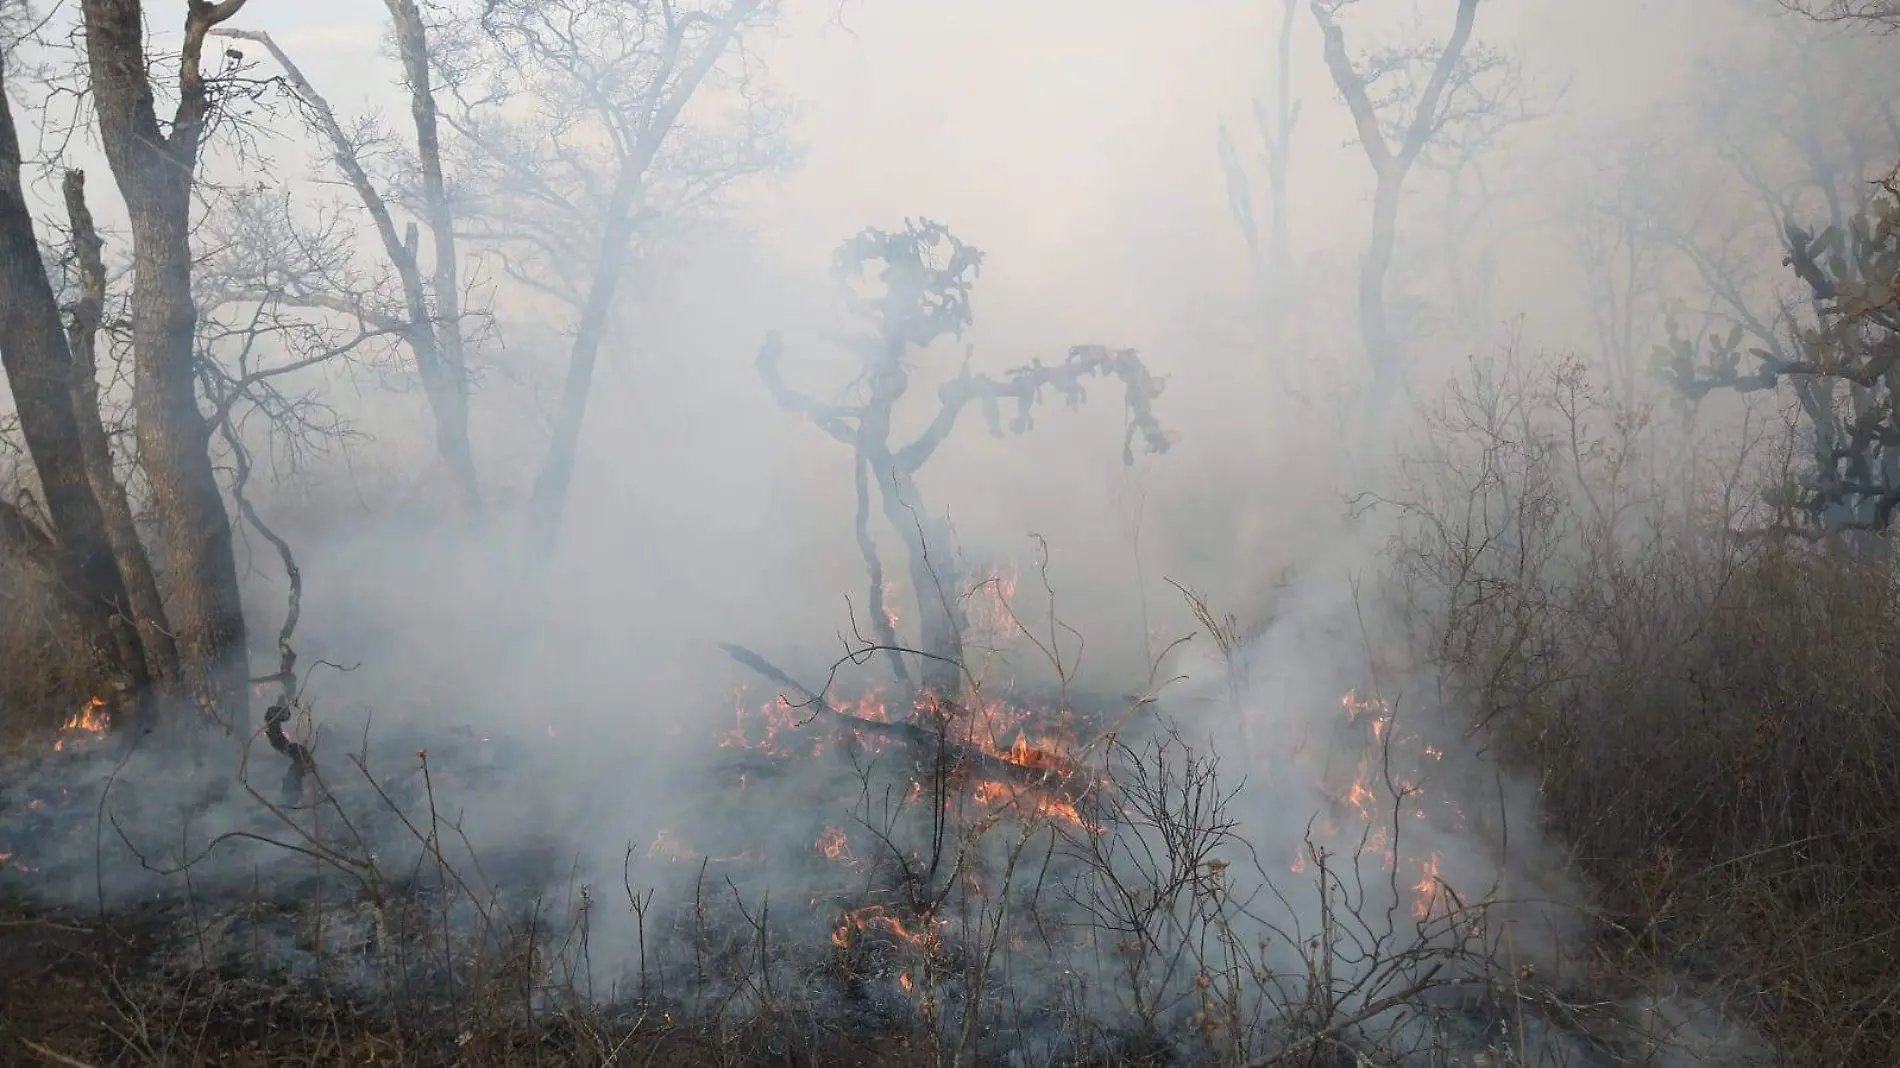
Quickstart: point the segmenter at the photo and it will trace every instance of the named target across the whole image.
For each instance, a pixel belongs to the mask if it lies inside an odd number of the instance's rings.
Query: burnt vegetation
[[[1267,4],[1271,94],[1206,162],[1236,226],[1245,284],[1298,465],[1340,467],[1344,518],[1286,492],[1325,545],[1261,594],[1252,558],[1170,560],[1172,603],[1151,605],[1140,537],[1133,545],[1141,632],[1093,614],[1057,539],[967,539],[952,510],[997,507],[1019,463],[1048,496],[1074,490],[1048,457],[1096,449],[1156,485],[1175,477],[1209,420],[1169,378],[1224,373],[1196,354],[1106,337],[997,358],[974,342],[985,254],[944,223],[917,216],[859,230],[832,254],[829,303],[728,332],[669,285],[733,237],[736,191],[797,166],[796,112],[766,59],[791,20],[775,0],[385,0],[391,116],[364,109],[284,32],[251,21],[279,0],[0,4],[0,786],[0,1063],[57,1065],[1058,1065],[1363,1066],[1827,1065],[1900,1063],[1900,655],[1891,532],[1900,510],[1900,136],[1889,2],[1757,3],[1749,52],[1694,72],[1691,107],[1654,120],[1680,157],[1646,142],[1554,196],[1508,188],[1512,138],[1556,121],[1563,94],[1535,91],[1519,56],[1487,41],[1484,0],[1445,0],[1396,37],[1371,0]],[[582,487],[658,475],[677,399],[640,377],[636,400],[600,414],[629,355],[680,348],[663,312],[744,343],[723,355],[771,442],[812,439],[812,485],[792,485],[851,568],[845,589],[788,584],[836,605],[817,637],[740,611],[693,635],[711,684],[669,689],[649,649],[586,664],[600,616],[644,616],[650,592],[705,580],[684,561],[643,556],[643,514],[604,551]],[[1493,337],[1506,235],[1526,218],[1564,229],[1594,353],[1545,356]],[[1344,262],[1299,263],[1302,134],[1325,110],[1295,85],[1321,85],[1369,176],[1370,228]],[[422,560],[455,576],[419,634],[392,633],[366,590],[427,601]],[[419,452],[386,500],[344,509],[336,472]],[[333,584],[355,536],[396,562],[333,596]],[[736,434],[692,471],[771,466]],[[1343,395],[1352,432],[1317,431],[1315,381]],[[1224,496],[1277,486],[1235,460]],[[1351,326],[1329,362],[1314,340],[1326,315]],[[556,682],[608,713],[561,718]]]

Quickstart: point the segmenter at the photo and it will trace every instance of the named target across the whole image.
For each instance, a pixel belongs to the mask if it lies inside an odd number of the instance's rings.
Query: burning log
[[[739,663],[801,698],[800,706],[844,729],[866,733],[906,747],[920,765],[943,769],[951,774],[963,773],[980,779],[1006,781],[1022,788],[1045,791],[1079,807],[1091,792],[1090,782],[1077,764],[1021,743],[1011,750],[1024,758],[1019,761],[992,754],[979,747],[950,738],[944,730],[928,728],[913,722],[883,722],[844,712],[828,703],[822,693],[802,684],[754,652],[732,643],[720,643],[720,647]]]

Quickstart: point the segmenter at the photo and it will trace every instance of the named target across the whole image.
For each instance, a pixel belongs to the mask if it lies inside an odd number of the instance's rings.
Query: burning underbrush
[[[975,687],[951,701],[889,689],[746,684],[665,788],[638,793],[672,802],[630,811],[626,783],[598,782],[522,821],[539,833],[485,834],[475,813],[483,796],[559,794],[573,782],[554,743],[461,731],[345,747],[313,735],[318,767],[286,794],[274,755],[258,746],[236,780],[203,773],[187,756],[104,733],[103,706],[89,704],[30,764],[8,769],[0,807],[0,891],[40,921],[139,933],[139,960],[113,965],[121,994],[141,975],[269,997],[325,997],[414,1063],[510,1063],[530,1049],[605,1061],[614,1049],[716,1041],[731,1059],[847,1063],[952,1057],[961,1063],[1458,1064],[1611,1064],[1662,1056],[1678,1021],[1634,990],[1602,996],[1597,978],[1554,946],[1573,937],[1557,909],[1508,884],[1507,829],[1498,799],[1456,745],[1359,690],[1316,707],[1263,713],[1243,701],[1224,706],[1218,728],[1191,730],[1152,695],[1107,701]],[[156,1063],[156,1040],[109,1026],[87,1033],[87,1054],[112,1063]],[[587,828],[615,825],[636,836],[608,858]]]

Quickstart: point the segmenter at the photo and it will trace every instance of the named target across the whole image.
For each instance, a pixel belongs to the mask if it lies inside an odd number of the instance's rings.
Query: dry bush
[[[1604,944],[1632,975],[1654,967],[1728,985],[1794,1064],[1895,1063],[1900,1056],[1900,850],[1899,648],[1890,561],[1764,531],[1777,520],[1753,488],[1776,480],[1793,442],[1756,426],[1719,440],[1598,395],[1580,363],[1540,364],[1509,355],[1474,367],[1431,413],[1432,430],[1390,499],[1406,516],[1393,556],[1429,658],[1442,666],[1492,741],[1540,782],[1539,805],[1609,909]]]

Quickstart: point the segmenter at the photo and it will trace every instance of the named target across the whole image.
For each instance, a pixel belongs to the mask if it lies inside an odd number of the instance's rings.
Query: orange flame
[[[1415,919],[1424,920],[1430,918],[1440,901],[1442,883],[1439,870],[1441,856],[1435,852],[1421,862],[1422,874],[1420,881],[1413,886],[1415,896],[1412,907],[1412,913]]]
[[[1376,796],[1366,784],[1362,775],[1355,779],[1346,799],[1347,803],[1359,811],[1362,816],[1370,818],[1372,814],[1372,805],[1376,800]]]
[[[926,919],[922,925],[907,925],[901,918],[891,915],[883,905],[869,905],[847,912],[831,934],[831,943],[840,948],[848,947],[854,935],[871,930],[877,930],[920,952],[932,952],[938,947],[938,938],[934,928],[941,925],[942,920]]]
[[[63,734],[80,733],[77,738],[95,737],[102,734],[108,729],[109,720],[104,699],[94,696],[80,710],[65,721],[58,730]],[[63,751],[69,740],[79,740],[75,738],[60,738],[54,742],[54,751]]]
[[[855,859],[850,851],[848,841],[844,832],[835,826],[828,826],[815,842],[813,848],[829,860],[854,863]]]

